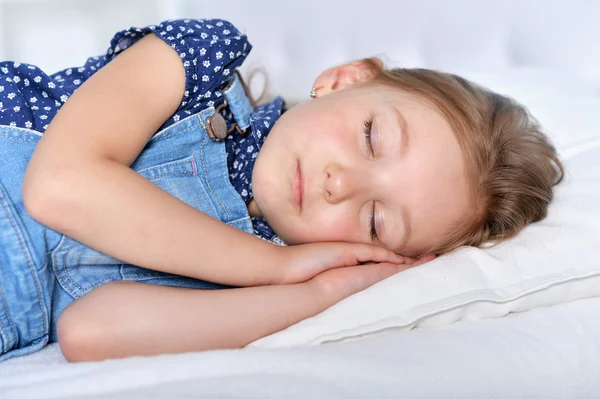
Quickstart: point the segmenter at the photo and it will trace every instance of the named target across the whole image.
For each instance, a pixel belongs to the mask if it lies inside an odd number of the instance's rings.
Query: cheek
[[[301,234],[301,237],[304,242],[341,241],[356,242],[358,237],[358,226],[349,217],[328,215],[327,216],[315,217],[305,219],[305,223],[302,230],[297,232]]]
[[[341,119],[336,121],[327,121],[315,127],[314,131],[316,134],[314,139],[321,143],[328,143],[340,149],[348,150],[349,145],[352,143],[352,130]]]
[[[360,129],[360,122],[356,121],[356,116],[352,116],[349,111],[343,109],[314,107],[309,105],[305,106],[299,105],[297,110],[293,108],[282,115],[270,134],[276,136],[277,145],[286,147],[291,151],[309,159],[313,162],[331,162],[331,158],[339,154],[346,155],[351,150],[356,148],[356,137],[353,133]]]
[[[305,141],[310,141],[313,143],[319,143],[319,145],[330,143],[336,145],[343,145],[347,143],[350,137],[351,126],[352,124],[347,116],[341,112],[331,111],[322,111],[311,115],[306,115],[302,122],[299,122],[298,126],[302,126],[302,131],[296,131],[295,136],[299,139]]]

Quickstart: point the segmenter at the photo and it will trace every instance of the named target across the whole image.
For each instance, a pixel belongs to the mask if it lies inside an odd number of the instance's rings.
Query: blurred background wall
[[[306,98],[313,80],[322,69],[350,60],[375,55],[394,66],[424,66],[456,72],[490,72],[512,68],[542,68],[582,77],[594,85],[600,95],[600,1],[592,0],[367,0],[307,0],[297,1],[251,0],[0,0],[0,60],[15,60],[36,64],[49,72],[83,63],[88,56],[103,53],[114,33],[126,27],[147,25],[171,18],[218,17],[231,20],[241,31],[247,33],[254,48],[243,69],[263,68],[268,74],[272,92]]]

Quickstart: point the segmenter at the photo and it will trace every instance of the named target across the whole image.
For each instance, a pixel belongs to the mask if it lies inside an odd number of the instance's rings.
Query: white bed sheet
[[[141,397],[155,396],[172,398],[194,396],[228,398],[384,398],[388,397],[427,398],[600,398],[600,298],[593,298],[494,319],[462,322],[441,328],[424,328],[408,331],[388,330],[360,340],[274,350],[252,349],[127,359],[85,364],[67,364],[55,344],[29,357],[10,360],[0,365],[0,398]],[[565,80],[577,93],[565,96],[559,112],[542,114],[544,109],[535,106],[539,93],[525,93],[522,98],[553,132],[565,133],[554,137],[565,156],[582,152],[579,144],[600,134],[597,115],[584,108],[586,102],[573,102],[573,96],[583,92]],[[548,90],[558,90],[560,79],[549,80]],[[574,118],[561,118],[568,114]]]
[[[407,331],[389,331],[356,341],[333,343],[318,346],[271,350],[253,349],[218,351],[67,365],[55,345],[29,357],[10,360],[0,367],[0,395],[3,399],[92,397],[96,398],[179,397],[262,398],[484,398],[492,399],[521,398],[600,398],[600,298],[592,298],[533,310],[497,319],[463,322],[437,329],[429,328]]]

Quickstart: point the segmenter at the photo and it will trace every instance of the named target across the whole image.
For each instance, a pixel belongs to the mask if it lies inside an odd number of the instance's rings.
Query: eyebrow
[[[408,150],[409,146],[409,142],[410,136],[408,128],[408,124],[406,120],[400,110],[395,107],[394,108],[395,113],[399,127],[400,125],[401,142],[400,155],[404,155]]]
[[[403,230],[401,235],[402,239],[401,243],[396,249],[398,252],[404,248],[409,240],[411,235],[411,230],[412,225],[409,213],[407,207],[403,205],[401,211],[403,223]]]

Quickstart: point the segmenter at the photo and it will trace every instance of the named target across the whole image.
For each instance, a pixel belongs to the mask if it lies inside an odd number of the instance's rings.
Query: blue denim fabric
[[[128,264],[99,252],[36,222],[25,211],[22,199],[22,180],[28,162],[42,134],[28,129],[0,125],[0,360],[31,353],[57,339],[55,326],[59,315],[68,304],[99,286],[112,281],[125,280],[164,285],[203,289],[224,288],[220,285],[185,277],[154,271]],[[155,134],[131,166],[135,171],[161,188],[195,208],[227,224],[252,234],[253,228],[245,203],[230,183],[228,171],[225,144],[211,140],[205,130],[207,118],[215,113],[215,107],[209,107],[178,122]],[[233,84],[225,94],[234,117],[240,121],[248,120],[252,109],[241,84]]]

